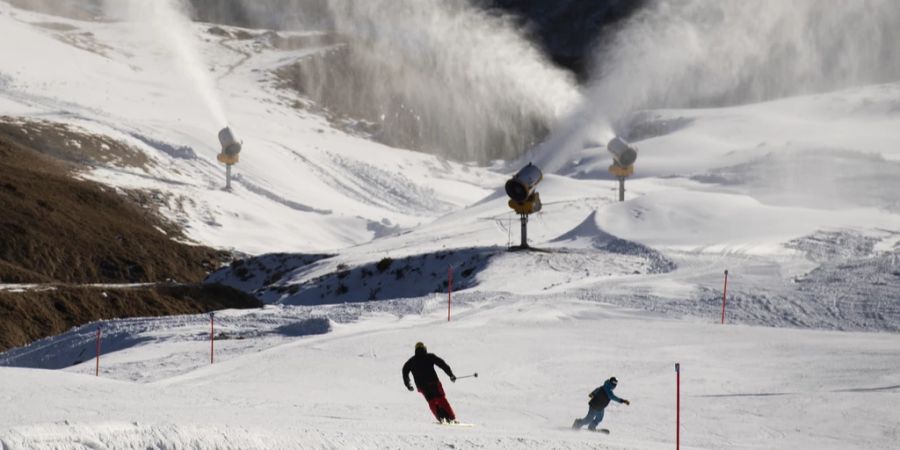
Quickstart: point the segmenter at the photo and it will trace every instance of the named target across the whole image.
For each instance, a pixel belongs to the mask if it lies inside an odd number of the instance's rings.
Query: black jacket
[[[604,384],[604,385],[597,388],[589,394],[590,398],[589,405],[590,409],[604,409],[612,400],[621,403],[625,401],[613,393],[615,386],[608,379]]]
[[[408,360],[404,365],[402,370],[404,383],[407,387],[411,387],[409,377],[410,372],[412,372],[416,386],[421,389],[425,386],[439,382],[438,377],[434,369],[435,365],[441,368],[449,377],[454,377],[452,370],[442,359],[431,353],[421,350],[417,350],[415,355]]]

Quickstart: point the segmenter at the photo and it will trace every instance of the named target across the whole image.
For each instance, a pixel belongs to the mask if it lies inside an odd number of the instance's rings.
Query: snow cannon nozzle
[[[617,136],[612,139],[607,145],[607,150],[612,154],[616,165],[622,168],[626,168],[634,164],[637,158],[637,149],[632,146],[622,138]]]
[[[518,202],[526,202],[528,198],[534,191],[536,187],[543,179],[543,175],[540,169],[531,163],[530,163],[522,169],[506,183],[505,188],[506,192],[511,199]]]
[[[225,190],[231,192],[231,167],[239,162],[240,158],[239,155],[242,148],[242,142],[238,141],[230,127],[226,127],[218,132],[218,138],[222,148],[221,153],[217,155],[217,160],[226,165],[226,183]]]
[[[222,149],[222,153],[230,157],[238,156],[242,148],[242,143],[238,141],[230,127],[226,127],[219,131],[218,136]]]

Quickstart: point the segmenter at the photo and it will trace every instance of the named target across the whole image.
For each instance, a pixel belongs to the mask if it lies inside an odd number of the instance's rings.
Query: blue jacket
[[[607,380],[603,386],[596,388],[590,395],[591,399],[589,402],[590,409],[600,409],[605,408],[612,400],[623,404],[623,400],[615,395],[612,391],[616,388]]]

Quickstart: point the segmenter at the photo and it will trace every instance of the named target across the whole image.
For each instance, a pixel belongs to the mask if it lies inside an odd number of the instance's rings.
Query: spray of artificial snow
[[[551,172],[574,160],[589,142],[606,142],[613,132],[614,124],[627,127],[627,118],[636,111],[647,109],[713,107],[751,103],[790,96],[830,91],[854,86],[900,80],[900,3],[895,0],[859,0],[828,2],[817,0],[757,0],[735,1],[709,0],[656,0],[630,19],[615,37],[597,51],[595,73],[584,102],[569,119],[561,123],[539,151]]]
[[[581,94],[572,74],[553,65],[510,19],[473,6],[470,0],[297,0],[280,3],[287,6],[263,8],[256,0],[244,0],[246,11],[298,17],[298,28],[308,27],[310,23],[326,23],[344,45],[326,56],[306,58],[297,69],[302,91],[329,109],[376,123],[378,130],[374,137],[389,145],[433,152],[458,159],[483,161],[517,156],[543,138],[557,120],[579,102]]]
[[[136,31],[152,33],[155,41],[160,43],[173,59],[175,69],[183,72],[206,107],[215,126],[223,127],[228,124],[224,108],[216,90],[214,79],[210,76],[208,67],[196,48],[192,25],[188,15],[189,8],[183,0],[106,0],[106,8],[112,17],[123,17],[136,24]]]
[[[756,102],[795,95],[822,92],[858,85],[900,80],[900,3],[895,0],[858,0],[823,3],[819,0],[761,0],[739,1],[704,0],[658,0],[648,8],[635,16],[598,59],[599,73],[591,97],[594,102],[605,102],[613,118],[641,108],[721,106]]]

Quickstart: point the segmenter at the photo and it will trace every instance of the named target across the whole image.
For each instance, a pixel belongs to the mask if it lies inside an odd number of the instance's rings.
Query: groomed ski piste
[[[458,295],[454,318],[447,324],[445,299],[419,299],[317,308],[271,307],[258,312],[221,312],[216,320],[223,336],[216,343],[216,363],[209,365],[208,317],[112,321],[104,324],[108,353],[101,357],[101,377],[95,377],[91,350],[83,363],[57,371],[3,368],[3,392],[4,408],[2,440],[5,448],[570,448],[661,449],[675,446],[675,361],[681,362],[682,444],[685,448],[894,448],[898,434],[896,395],[898,383],[897,335],[719,325],[699,320],[678,320],[567,297],[474,293]],[[418,339],[447,361],[459,376],[478,371],[480,377],[443,383],[460,421],[475,424],[470,428],[438,427],[420,394],[406,391],[399,371]],[[569,430],[572,420],[587,413],[587,394],[612,374],[620,378],[617,394],[632,401],[631,406],[610,405],[603,425],[611,430],[610,436]],[[86,328],[34,346],[41,355],[77,355],[78,348],[93,346],[93,328]],[[318,315],[330,317],[327,328],[308,320]],[[41,348],[53,342],[59,353]],[[30,358],[27,352],[6,357]]]
[[[520,161],[483,166],[451,162],[427,154],[387,147],[338,129],[268,77],[274,69],[327,47],[285,51],[266,46],[264,36],[235,42],[208,34],[209,24],[189,24],[193,41],[209,68],[230,123],[245,142],[232,193],[222,191],[224,169],[215,161],[217,123],[152,35],[136,32],[129,22],[88,22],[35,13],[0,2],[0,115],[6,121],[67,123],[77,136],[104,135],[125,143],[149,158],[141,167],[113,159],[96,163],[81,176],[116,187],[157,192],[162,213],[181,224],[190,240],[247,254],[244,261],[209,278],[250,292],[269,304],[260,310],[216,312],[214,361],[211,365],[208,315],[111,320],[90,324],[0,355],[0,449],[560,448],[667,449],[675,447],[676,363],[681,365],[681,447],[688,449],[894,449],[900,439],[900,177],[900,84],[882,84],[727,108],[647,111],[633,121],[630,138],[640,150],[636,177],[628,181],[627,201],[619,204],[605,150],[587,146],[550,154],[537,149]],[[438,427],[420,394],[405,390],[400,370],[418,340],[447,361],[458,375],[480,375],[443,384],[460,420],[473,427]],[[518,239],[517,218],[509,211],[501,185],[526,159],[550,168],[539,188],[546,209],[528,225],[534,252],[507,252]],[[609,406],[603,424],[610,435],[571,431],[572,420],[587,413],[587,394],[612,375],[620,379],[616,393],[633,404]],[[727,325],[720,325],[724,269],[729,271]],[[448,322],[447,268],[454,268],[454,293]],[[98,326],[103,334],[98,378],[95,345]]]

